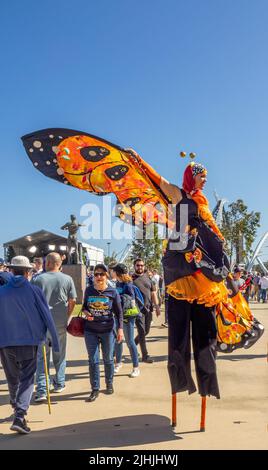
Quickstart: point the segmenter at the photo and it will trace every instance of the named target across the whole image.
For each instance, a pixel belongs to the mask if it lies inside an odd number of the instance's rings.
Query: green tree
[[[223,221],[222,231],[227,243],[228,253],[232,261],[234,257],[237,264],[242,262],[246,255],[252,254],[252,245],[256,237],[257,230],[260,225],[260,212],[248,212],[248,208],[241,198],[235,202],[231,203],[225,213]]]
[[[143,259],[145,263],[147,268],[151,269],[155,269],[160,271],[161,267],[162,241],[159,237],[158,232],[158,228],[157,224],[152,224],[146,228],[146,233],[150,238],[145,238],[145,227],[143,230],[143,239],[134,239],[132,246],[131,257],[132,261],[139,257]]]
[[[104,263],[107,267],[110,263],[117,263],[117,253],[113,251],[111,256],[104,256]]]

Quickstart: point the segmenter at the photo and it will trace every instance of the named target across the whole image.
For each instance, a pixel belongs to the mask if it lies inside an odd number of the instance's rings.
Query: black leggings
[[[149,308],[143,310],[142,315],[136,318],[136,325],[138,334],[135,339],[135,344],[140,346],[141,351],[142,355],[142,359],[146,359],[147,355],[148,357],[148,352],[146,342],[146,336],[149,334],[152,320],[152,314],[151,309],[150,311]]]
[[[196,389],[191,373],[191,361],[190,324],[192,321],[192,340],[196,373],[198,386],[198,390],[201,396],[212,395],[220,399],[219,389],[216,372],[216,352],[217,334],[214,308],[195,303],[191,303],[183,300],[177,300],[169,294],[168,307],[169,344],[168,369],[172,389],[172,393],[187,391],[190,393],[195,393]]]

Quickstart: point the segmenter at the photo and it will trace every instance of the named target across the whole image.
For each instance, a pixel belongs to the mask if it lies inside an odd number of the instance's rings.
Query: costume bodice
[[[172,241],[178,241],[183,233],[187,232],[195,228],[197,229],[200,225],[201,221],[198,215],[198,207],[196,203],[193,199],[187,197],[186,192],[181,188],[182,198],[179,203],[177,203],[173,210],[173,212],[175,219],[175,227],[170,234],[169,239],[169,243]]]
[[[170,235],[165,254],[163,258],[163,264],[165,279],[165,284],[168,285],[175,280],[193,274],[199,269],[210,279],[217,282],[225,278],[228,272],[226,255],[223,250],[223,243],[217,235],[198,214],[198,207],[195,201],[187,196],[185,191],[181,190],[182,194],[182,199],[174,208],[176,216],[175,230]]]

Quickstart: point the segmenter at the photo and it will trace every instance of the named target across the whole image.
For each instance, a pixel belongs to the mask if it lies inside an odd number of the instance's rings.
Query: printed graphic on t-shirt
[[[109,315],[110,311],[109,302],[109,298],[107,297],[89,296],[87,299],[87,308],[90,316],[97,317],[101,317]]]

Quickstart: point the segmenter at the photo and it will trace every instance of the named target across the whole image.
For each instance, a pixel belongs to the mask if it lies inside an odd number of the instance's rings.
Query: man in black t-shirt
[[[140,345],[141,350],[142,354],[142,362],[152,363],[153,359],[149,356],[146,345],[146,341],[145,337],[149,334],[152,319],[152,315],[153,307],[155,307],[157,316],[161,315],[160,314],[160,308],[158,302],[157,293],[155,284],[149,277],[145,272],[145,267],[144,262],[141,258],[135,259],[134,266],[135,272],[133,275],[133,282],[140,290],[143,296],[144,300],[144,306],[141,317],[137,317],[136,322],[136,326],[138,331],[138,335],[135,339],[135,343]]]

